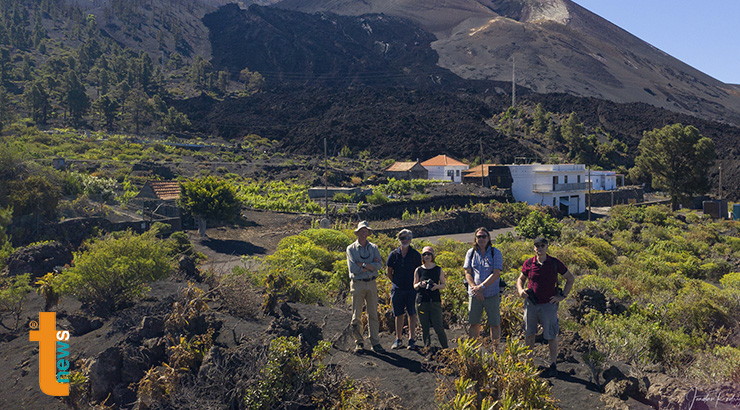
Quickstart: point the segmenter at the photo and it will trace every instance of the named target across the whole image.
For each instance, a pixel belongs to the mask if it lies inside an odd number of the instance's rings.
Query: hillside
[[[431,47],[439,53],[439,66],[449,69],[461,78],[512,81],[512,60],[516,61],[517,83],[539,93],[564,93],[619,102],[643,102],[669,110],[736,124],[740,124],[740,91],[737,86],[725,84],[685,64],[569,0],[475,0],[427,1],[423,2],[378,0],[361,1],[283,0],[277,6],[311,13],[319,11],[348,15],[379,13],[412,20],[438,37]]]

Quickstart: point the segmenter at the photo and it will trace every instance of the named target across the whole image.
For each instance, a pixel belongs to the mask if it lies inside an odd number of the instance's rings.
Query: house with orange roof
[[[422,166],[428,170],[428,179],[446,180],[456,183],[462,183],[462,172],[468,170],[469,166],[446,155],[439,155],[421,163]]]
[[[415,179],[427,179],[429,173],[427,169],[421,165],[421,164],[418,160],[413,162],[396,162],[384,170],[384,174],[389,178],[408,180]]]

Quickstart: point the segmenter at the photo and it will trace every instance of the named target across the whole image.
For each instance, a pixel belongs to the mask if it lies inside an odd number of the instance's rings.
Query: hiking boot
[[[372,350],[377,353],[381,353],[385,352],[385,349],[379,344],[377,344],[372,346]]]
[[[412,338],[411,340],[410,338],[408,344],[407,349],[412,350],[416,349],[415,341],[416,340]]]
[[[553,363],[543,371],[542,376],[547,378],[556,377],[558,374],[556,363]]]
[[[363,352],[364,348],[364,347],[363,343],[356,343],[354,350],[355,355],[356,354],[360,354]]]
[[[402,347],[402,343],[401,339],[396,339],[393,344],[392,343],[391,349],[394,350],[398,349]]]

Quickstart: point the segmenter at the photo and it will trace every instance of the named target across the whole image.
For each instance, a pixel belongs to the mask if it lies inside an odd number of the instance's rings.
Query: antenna
[[[511,106],[514,107],[516,106],[516,88],[515,78],[516,80],[515,73],[515,57],[512,57],[512,101]]]

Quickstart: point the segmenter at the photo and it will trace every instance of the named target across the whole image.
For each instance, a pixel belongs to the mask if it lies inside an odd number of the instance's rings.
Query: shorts
[[[416,315],[415,301],[417,292],[414,290],[404,290],[396,288],[391,289],[391,299],[394,318],[406,313],[410,316]]]
[[[540,324],[543,329],[543,336],[545,340],[551,340],[556,338],[559,332],[558,311],[558,304],[548,303],[534,304],[525,298],[524,305],[524,316],[525,336],[531,336],[536,334],[538,329],[537,325]]]
[[[501,324],[500,307],[500,295],[495,295],[488,297],[481,301],[469,295],[469,323],[472,325],[477,325],[481,323],[484,308],[488,316],[488,324],[491,326],[498,326]]]

